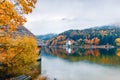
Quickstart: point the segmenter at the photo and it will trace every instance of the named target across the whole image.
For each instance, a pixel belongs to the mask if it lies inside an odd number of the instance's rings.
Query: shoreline
[[[96,49],[97,48],[102,49],[106,49],[117,48],[117,46],[109,45],[89,45],[77,46],[74,45],[70,46],[59,45],[57,46],[46,46],[44,47],[55,48],[77,48],[75,47],[79,48],[90,49]]]

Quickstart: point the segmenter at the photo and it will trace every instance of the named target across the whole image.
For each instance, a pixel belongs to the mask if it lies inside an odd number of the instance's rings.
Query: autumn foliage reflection
[[[66,60],[77,62],[78,61],[85,61],[83,60],[96,63],[101,64],[105,64],[116,65],[120,65],[119,59],[120,60],[119,56],[120,54],[119,55],[120,50],[119,49],[115,50],[117,49],[112,50],[108,50],[104,49],[103,50],[97,49],[80,49],[78,48],[72,49],[71,53],[69,53],[65,50],[67,49],[59,48],[55,49],[57,48],[45,48],[46,53],[51,55],[56,56],[60,58],[62,58]]]
[[[120,48],[118,48],[116,52],[116,55],[120,57]]]

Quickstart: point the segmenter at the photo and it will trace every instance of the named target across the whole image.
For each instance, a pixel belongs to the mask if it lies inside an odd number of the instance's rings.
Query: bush
[[[37,63],[36,65],[37,61],[36,60],[38,55],[37,48],[37,44],[36,39],[30,36],[23,36],[25,37],[16,36],[15,38],[11,38],[11,36],[10,35],[6,35],[8,36],[0,37],[0,65],[1,63],[0,68],[3,64],[4,65],[1,70],[3,70],[1,71],[0,71],[2,75],[2,71],[3,71],[4,74],[15,74],[15,75],[20,74],[29,74],[29,73],[31,74],[36,72],[36,71],[38,72],[35,67],[36,67]],[[5,69],[5,73],[4,72]]]

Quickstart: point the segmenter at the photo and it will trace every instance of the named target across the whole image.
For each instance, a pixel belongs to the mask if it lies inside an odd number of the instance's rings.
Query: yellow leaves
[[[0,44],[3,44],[0,47],[0,63],[4,65],[6,65],[6,67],[1,67],[4,69],[1,69],[6,71],[2,73],[1,71],[0,71],[3,75],[4,73],[7,74],[15,74],[16,76],[19,75],[24,74],[31,75],[29,74],[33,75],[35,74],[31,74],[32,70],[33,72],[35,67],[35,70],[37,66],[37,62],[36,60],[38,55],[37,53],[39,52],[36,52],[37,48],[37,43],[35,39],[36,38],[34,38],[30,36],[25,36],[23,37],[19,36],[14,37],[16,38],[11,38],[11,36],[9,35],[7,35],[3,37],[0,37]],[[7,67],[7,71],[6,69]],[[36,73],[38,73],[37,71]]]
[[[4,0],[0,0],[0,3],[4,2]]]
[[[14,39],[10,37],[12,36],[6,35],[8,36],[0,37],[0,44],[1,44],[4,46],[0,46],[0,53],[1,51],[0,56],[0,58],[2,57],[2,60],[1,58],[0,61],[0,62],[5,64],[10,65],[10,64],[14,65],[14,63],[15,63],[20,60],[22,60],[22,62],[26,63],[24,64],[34,63],[36,62],[37,54],[36,49],[37,51],[37,43],[36,41],[33,37],[27,36],[22,37],[18,36]]]
[[[1,8],[0,10],[0,14],[1,16],[4,12]]]
[[[85,39],[84,40],[85,43],[90,44],[91,42],[91,40]]]
[[[64,40],[65,38],[66,37],[62,35],[60,36],[55,37],[58,39],[56,40]]]
[[[116,55],[120,57],[120,48],[118,48],[116,52]]]
[[[19,24],[22,24],[25,20],[24,21],[25,17],[24,19],[21,15],[18,14],[14,7],[14,6],[10,1],[6,0],[4,2],[0,4],[0,25],[3,26],[8,26],[12,29],[16,28]]]
[[[117,51],[117,56],[119,56],[120,58],[120,50],[118,53]]]
[[[9,26],[10,28],[10,30],[15,30],[15,29],[18,25],[22,25],[26,22],[26,18],[24,17],[22,16],[24,15],[18,14],[20,13],[14,8],[16,7],[13,3],[12,1],[8,0],[4,0],[4,1],[0,3],[0,26]],[[27,14],[32,12],[32,8],[34,8],[35,2],[35,0],[16,0],[14,1],[18,4],[16,5],[20,7],[19,11],[20,11],[21,9],[23,14]]]
[[[91,41],[91,43],[95,44],[99,44],[100,40],[99,38],[98,40],[97,36],[95,39],[94,37]]]
[[[120,38],[117,38],[116,41],[117,42],[119,43],[120,42]]]
[[[120,46],[120,38],[116,38],[116,40],[115,41],[118,46]]]
[[[21,6],[23,13],[27,14],[32,12],[32,8],[36,7],[35,6],[35,4],[37,0],[17,0],[18,4],[21,5]]]

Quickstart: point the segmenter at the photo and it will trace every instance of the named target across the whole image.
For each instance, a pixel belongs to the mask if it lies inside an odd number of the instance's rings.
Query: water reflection
[[[116,49],[117,48],[106,50],[108,49],[87,49],[73,48],[64,48],[66,49],[62,48],[44,48],[45,52],[46,53],[50,55],[48,56],[52,55],[56,56],[60,58],[68,60],[73,62],[86,60],[92,62],[102,64],[107,64],[116,65],[120,65],[120,48]]]
[[[70,53],[68,54],[72,53],[72,49],[67,47],[66,48],[67,53]]]
[[[110,50],[102,49],[87,49],[71,48],[70,51],[68,47],[68,49],[58,48],[43,48],[42,51],[42,74],[47,76],[50,77],[51,80],[57,79],[58,80],[119,80],[120,70],[120,48],[116,49],[108,49]]]
[[[120,48],[118,48],[116,54],[116,55],[120,57]]]

